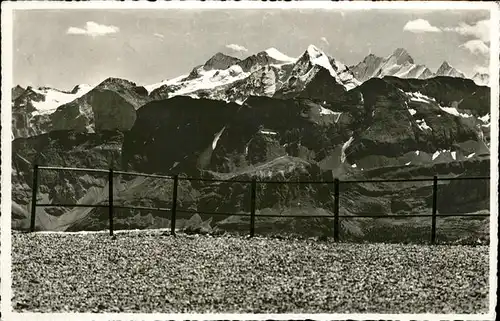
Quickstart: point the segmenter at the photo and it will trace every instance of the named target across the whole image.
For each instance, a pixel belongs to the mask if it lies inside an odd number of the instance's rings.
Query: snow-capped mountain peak
[[[447,61],[443,61],[443,62],[438,70],[439,71],[440,69],[444,70],[448,70],[452,68],[453,68]]]
[[[446,61],[444,61],[438,69],[435,75],[438,76],[445,76],[461,78],[465,78],[465,75],[453,67]]]
[[[314,58],[318,58],[324,54],[320,49],[315,46],[311,44],[312,45],[309,45],[306,51],[310,57],[314,59]]]
[[[309,62],[310,60],[311,64],[320,66],[324,68],[330,72],[331,76],[335,78],[338,77],[329,60],[329,57],[322,51],[313,45],[309,45],[307,49],[306,53],[309,57]]]
[[[218,52],[207,61],[206,62],[203,66],[204,71],[205,70],[224,70],[237,63],[240,62],[240,59],[230,56],[224,54],[220,52]]]
[[[280,51],[273,47],[266,49],[265,51],[270,57],[276,60],[285,62],[290,63],[296,62],[297,58],[293,58],[286,55],[280,52]]]
[[[281,91],[283,93],[295,92],[298,88],[302,88],[312,81],[319,72],[323,70],[332,77],[332,82],[342,86],[345,90],[349,90],[361,84],[354,77],[350,70],[343,64],[328,56],[324,52],[313,45],[309,45],[304,52],[293,66],[291,72],[283,83],[285,84]]]
[[[406,63],[413,64],[414,64],[414,60],[404,48],[397,48],[388,58],[388,60],[393,60],[395,64],[400,65],[402,65]]]

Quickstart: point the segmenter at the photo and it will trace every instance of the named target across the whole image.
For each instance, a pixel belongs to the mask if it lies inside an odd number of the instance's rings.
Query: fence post
[[[113,217],[114,213],[113,198],[114,191],[113,182],[113,169],[111,168],[109,169],[108,178],[108,190],[109,216],[109,226],[110,236],[113,236]]]
[[[255,233],[255,221],[256,201],[256,179],[254,178],[251,183],[251,198],[250,227],[250,237],[253,237]]]
[[[31,218],[30,231],[33,232],[35,231],[35,226],[36,206],[37,198],[38,178],[38,173],[39,169],[38,168],[38,164],[34,164],[33,174],[32,193],[31,214]]]
[[[175,236],[176,235],[175,231],[176,219],[177,196],[178,192],[178,175],[176,175],[172,178],[174,179],[173,184],[172,202],[171,215],[171,235]]]
[[[334,181],[334,241],[337,242],[339,241],[339,195],[340,193],[339,188],[340,182],[338,178],[335,178]]]
[[[432,212],[432,217],[431,238],[431,244],[435,244],[436,240],[436,223],[437,203],[437,186],[438,180],[437,176],[433,176],[433,191]]]

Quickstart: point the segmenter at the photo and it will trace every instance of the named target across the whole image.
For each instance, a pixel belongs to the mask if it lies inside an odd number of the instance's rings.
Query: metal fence
[[[331,215],[267,215],[256,215],[256,193],[258,184],[332,184],[334,191],[333,237],[336,242],[340,241],[339,230],[340,218],[392,218],[419,217],[431,217],[431,244],[436,244],[436,217],[457,217],[461,216],[488,217],[490,214],[481,214],[459,213],[437,214],[437,191],[438,181],[465,180],[489,180],[490,176],[474,176],[447,178],[439,178],[435,176],[431,178],[397,179],[344,180],[335,178],[331,181],[326,180],[320,181],[262,181],[254,179],[250,180],[216,179],[198,178],[161,175],[101,169],[44,166],[34,165],[33,176],[30,231],[35,232],[35,223],[36,207],[84,207],[88,208],[107,207],[109,212],[109,233],[113,237],[113,227],[114,209],[150,210],[167,212],[171,212],[171,234],[175,235],[176,213],[187,213],[213,215],[219,215],[250,216],[249,237],[255,236],[255,216],[263,217],[308,218],[332,218]],[[339,215],[340,184],[368,183],[426,182],[433,181],[432,206],[432,214],[403,214],[379,215],[367,214]],[[38,175],[40,170],[71,171],[102,173],[108,173],[108,204],[71,204],[37,203]],[[180,180],[212,182],[225,182],[251,184],[250,214],[197,211],[177,209],[178,186]],[[171,208],[162,208],[115,205],[113,201],[113,178],[115,174],[121,175],[168,179],[173,180],[172,204]]]

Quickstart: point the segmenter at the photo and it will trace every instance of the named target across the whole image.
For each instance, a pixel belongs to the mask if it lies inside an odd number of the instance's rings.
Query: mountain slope
[[[35,89],[30,87],[13,102],[12,116],[13,120],[13,133],[15,138],[36,136],[55,130],[73,130],[91,132],[102,130],[122,129],[131,127],[135,119],[135,109],[137,109],[149,100],[146,90],[129,81],[115,78],[108,78],[95,87],[78,85],[70,92],[64,92],[49,88],[43,88]]]
[[[17,85],[11,89],[12,100],[14,101],[16,99],[23,93],[26,89],[18,85]]]
[[[478,85],[485,86],[489,85],[489,74],[481,73],[477,73],[473,76],[472,80]]]
[[[47,87],[35,88],[29,87],[21,93],[18,88],[17,93],[20,93],[17,97],[13,95],[12,111],[13,127],[13,133],[14,137],[28,137],[44,133],[52,124],[50,119],[50,115],[55,112],[57,108],[78,98],[86,94],[92,88],[89,86],[80,86],[75,88],[72,92],[66,92]]]

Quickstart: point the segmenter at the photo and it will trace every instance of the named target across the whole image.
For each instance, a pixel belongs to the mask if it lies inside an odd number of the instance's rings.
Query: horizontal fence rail
[[[358,218],[398,218],[421,217],[431,217],[431,244],[436,244],[436,217],[487,217],[491,214],[451,213],[437,213],[437,191],[438,181],[467,180],[490,180],[489,176],[444,177],[396,179],[384,179],[340,180],[336,178],[332,180],[316,181],[289,181],[239,180],[230,178],[226,179],[183,177],[176,175],[162,175],[101,169],[45,166],[34,165],[33,176],[30,231],[35,232],[36,207],[73,207],[96,208],[108,208],[110,236],[113,236],[114,218],[114,209],[128,209],[170,212],[171,226],[171,234],[175,236],[176,213],[185,213],[228,216],[243,216],[250,217],[250,236],[253,237],[255,233],[255,216],[262,217],[291,218],[324,218],[333,219],[333,232],[335,241],[339,241],[340,224],[338,219],[343,218],[353,219]],[[371,183],[396,183],[399,182],[432,182],[432,214],[395,214],[373,213],[355,213],[351,215],[340,215],[339,209],[340,189],[340,184]],[[334,201],[334,215],[294,215],[256,214],[256,192],[258,184],[326,184],[333,185]],[[59,171],[71,171],[97,173],[106,173],[108,177],[108,202],[103,204],[79,204],[57,203],[37,203],[38,176],[40,170]],[[183,209],[177,209],[178,187],[180,180],[188,181],[219,182],[251,184],[250,207],[250,213],[213,212]],[[115,205],[113,197],[113,183],[115,175],[135,176],[173,180],[172,203],[171,208],[122,205]]]
[[[76,207],[95,208],[107,208],[111,205],[107,204],[82,204],[64,203],[43,203],[39,204],[36,204],[37,207]],[[114,207],[118,207],[115,204]]]

